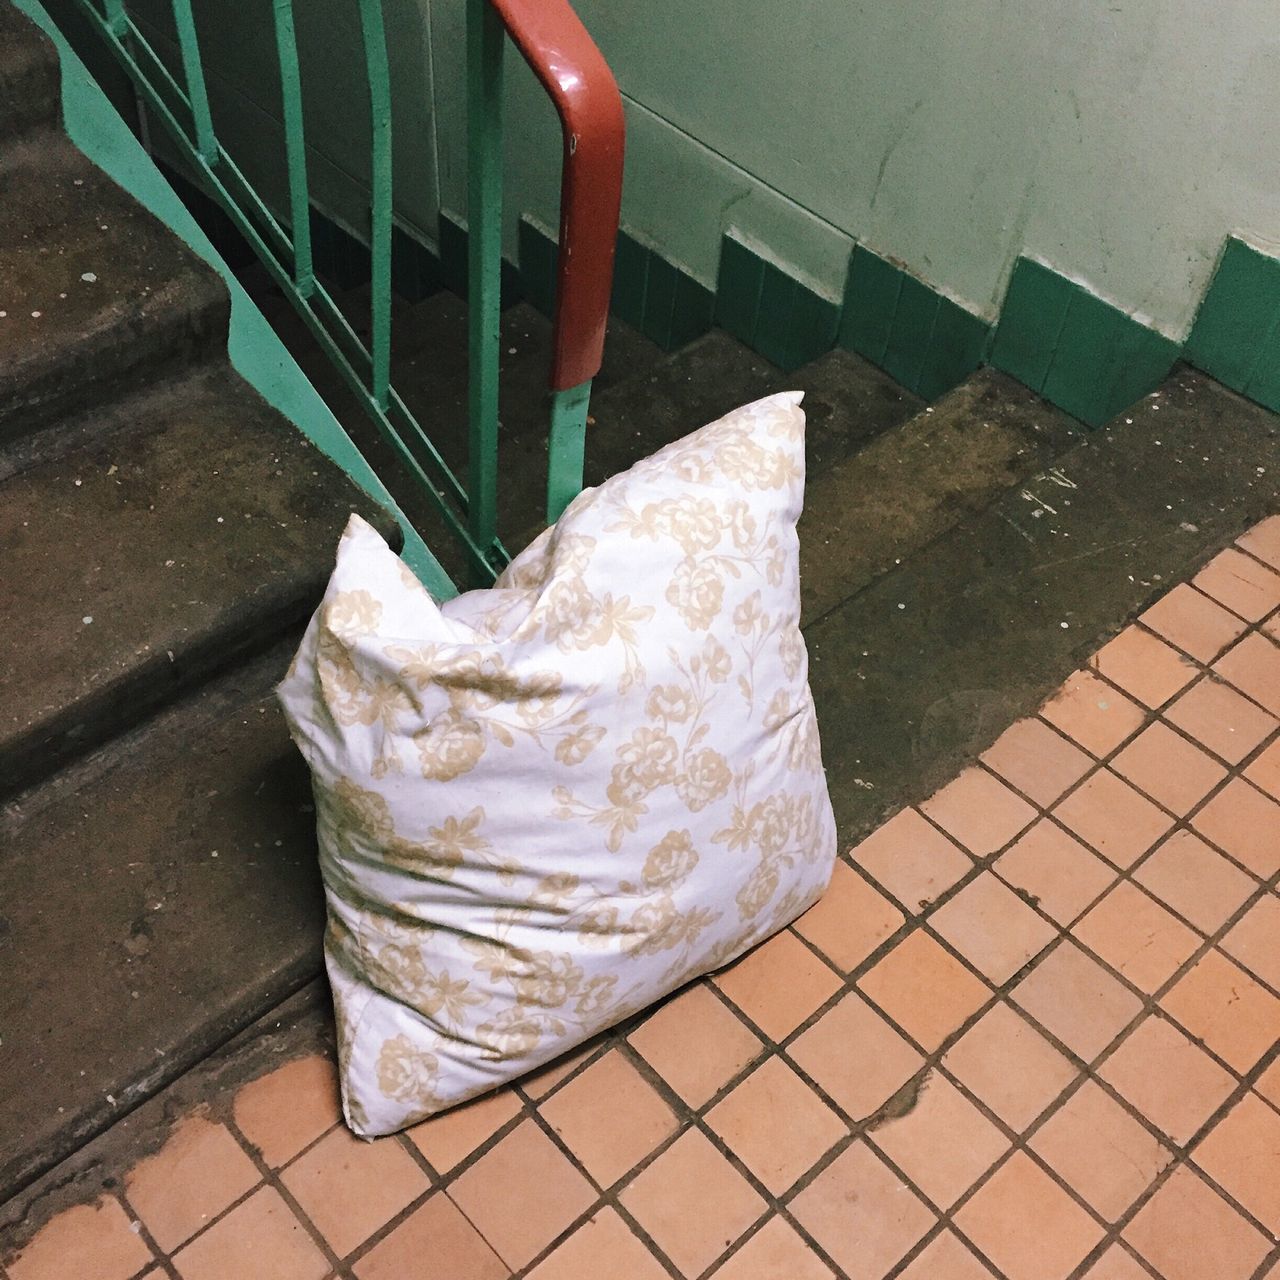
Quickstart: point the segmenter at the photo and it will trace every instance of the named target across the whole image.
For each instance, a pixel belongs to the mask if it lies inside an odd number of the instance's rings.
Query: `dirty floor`
[[[1035,717],[1015,723],[979,761],[918,808],[901,811],[843,858],[822,903],[727,972],[693,985],[646,1017],[518,1085],[391,1138],[364,1145],[339,1125],[333,1067],[327,1053],[298,1056],[244,1084],[209,1090],[156,1151],[95,1169],[97,1199],[61,1211],[29,1238],[10,1240],[2,1280],[509,1280],[695,1280],[990,1280],[1278,1280],[1280,1268],[1280,517],[1272,517],[1168,594],[1074,675]]]

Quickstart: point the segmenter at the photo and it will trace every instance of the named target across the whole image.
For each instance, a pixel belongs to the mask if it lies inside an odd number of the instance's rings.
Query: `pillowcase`
[[[555,524],[513,561],[492,589],[468,592],[439,607],[369,525],[353,514],[339,546],[335,571],[279,693],[293,736],[312,770],[328,917],[324,950],[336,1008],[344,1114],[357,1135],[385,1135],[527,1072],[703,973],[720,967],[791,921],[820,896],[832,872],[836,839],[799,625],[798,535],[805,469],[801,393],[783,393],[735,411],[578,497]]]

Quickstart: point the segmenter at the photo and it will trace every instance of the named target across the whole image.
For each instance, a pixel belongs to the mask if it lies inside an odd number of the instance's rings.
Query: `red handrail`
[[[551,381],[552,390],[565,390],[592,379],[601,366],[610,295],[615,245],[620,213],[625,127],[621,98],[611,70],[567,0],[489,0],[511,38],[552,99],[561,121],[564,141],[562,172],[558,275]]]

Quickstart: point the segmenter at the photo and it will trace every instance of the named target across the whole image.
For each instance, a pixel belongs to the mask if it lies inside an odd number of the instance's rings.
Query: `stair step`
[[[101,403],[145,376],[157,376],[224,349],[230,300],[217,275],[58,132],[30,132],[0,152],[0,281],[4,281],[0,325],[0,443],[52,421],[90,400]]]
[[[57,57],[53,46],[31,21],[10,4],[0,5],[0,136],[11,139],[36,126],[56,124],[60,110],[60,81]]]
[[[5,552],[0,581],[0,780],[0,793],[8,792],[131,723],[215,669],[301,625],[325,587],[338,537],[352,508],[363,512],[394,540],[396,525],[228,367],[212,367],[87,415],[79,447],[7,479],[0,504],[0,544]]]

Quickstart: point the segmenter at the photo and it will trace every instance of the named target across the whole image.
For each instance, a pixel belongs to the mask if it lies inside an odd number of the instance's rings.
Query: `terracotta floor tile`
[[[287,1063],[241,1088],[235,1098],[233,1114],[236,1125],[271,1168],[278,1168],[339,1122],[341,1118],[336,1066],[327,1055],[313,1054]]]
[[[1156,708],[1168,701],[1194,678],[1197,670],[1191,662],[1162,641],[1137,627],[1131,626],[1102,648],[1090,662],[1090,666],[1118,686],[1127,694],[1149,708]]]
[[[604,1041],[597,1036],[582,1046],[563,1055],[532,1074],[518,1081],[519,1088],[526,1096],[535,1101],[545,1097],[565,1079],[600,1050]]]
[[[1115,1222],[1150,1185],[1172,1158],[1172,1153],[1123,1107],[1090,1079],[1036,1132],[1029,1146],[1108,1222]]]
[[[1236,543],[1253,555],[1280,571],[1280,515],[1274,515],[1262,521],[1238,539]]]
[[[1103,856],[1121,868],[1128,868],[1173,826],[1173,820],[1133,787],[1109,770],[1102,770],[1090,778],[1058,805],[1054,811],[1057,819]]]
[[[1041,710],[1041,716],[1095,756],[1105,757],[1140,727],[1146,718],[1140,706],[1086,669],[1073,674]]]
[[[706,1123],[774,1195],[782,1195],[848,1132],[843,1121],[787,1063],[776,1057],[767,1059],[707,1114]]]
[[[1077,918],[1116,878],[1116,871],[1054,822],[1041,819],[994,863],[994,869],[1006,882],[1032,896],[1039,908],[1064,927]]]
[[[1117,1243],[1111,1246],[1094,1265],[1085,1274],[1082,1280],[1151,1280],[1151,1273],[1129,1253],[1122,1244]]]
[[[1210,950],[1160,1001],[1161,1007],[1187,1030],[1238,1072],[1245,1073],[1280,1039],[1280,999],[1263,988],[1235,963],[1216,950]]]
[[[1276,1057],[1254,1082],[1254,1089],[1263,1097],[1267,1099],[1280,1110],[1280,1057]]]
[[[208,1120],[204,1115],[192,1114],[178,1124],[160,1151],[139,1163],[125,1178],[125,1197],[163,1251],[171,1252],[260,1181],[258,1169],[225,1125]]]
[[[1280,716],[1280,645],[1260,634],[1254,633],[1246,636],[1214,664],[1214,671],[1274,715]]]
[[[1210,756],[1164,724],[1156,722],[1144,730],[1112,760],[1111,767],[1139,789],[1179,816],[1184,816],[1226,777],[1227,770]]]
[[[93,1204],[81,1205],[65,1210],[49,1221],[7,1266],[9,1280],[69,1280],[73,1277],[92,1277],[96,1280],[128,1280],[154,1259],[151,1251],[137,1233],[119,1201],[113,1197],[106,1197]]]
[[[434,1116],[406,1131],[408,1137],[438,1173],[447,1173],[518,1114],[522,1107],[521,1098],[508,1086]]]
[[[1197,1146],[1193,1153],[1194,1162],[1276,1236],[1280,1236],[1280,1114],[1252,1094],[1245,1094]]]
[[[787,1054],[855,1121],[861,1121],[874,1113],[921,1069],[924,1059],[915,1049],[856,993],[849,993],[792,1043]]]
[[[714,1273],[714,1280],[831,1280],[833,1274],[830,1268],[820,1260],[810,1246],[784,1218],[773,1217]]]
[[[1004,983],[1057,936],[1057,930],[1040,916],[991,872],[983,872],[932,915],[931,927],[997,986]]]
[[[688,1129],[620,1194],[620,1201],[686,1278],[698,1277],[764,1213],[767,1204],[700,1130]]]
[[[1275,799],[1280,800],[1280,737],[1267,747],[1244,771],[1244,776]]]
[[[1047,806],[1059,797],[1091,768],[1094,762],[1086,753],[1042,720],[1030,718],[1017,721],[980,757],[986,765],[1038,805]]]
[[[895,1022],[928,1051],[936,1049],[992,996],[989,988],[931,938],[919,931],[910,934],[858,981],[858,986]]]
[[[518,1269],[526,1265],[596,1201],[596,1194],[586,1179],[532,1120],[524,1121],[455,1179],[448,1194],[509,1268]],[[513,1204],[521,1206],[518,1214],[510,1211]]]
[[[1256,882],[1189,830],[1177,830],[1133,873],[1135,880],[1205,933],[1215,932],[1256,889]]]
[[[1070,941],[1061,945],[1042,961],[1012,990],[1011,1000],[1087,1063],[1096,1058],[1134,1018],[1141,1009],[1141,1000]]]
[[[1202,938],[1142,890],[1127,882],[1120,882],[1074,926],[1072,933],[1076,940],[1147,994],[1154,994],[1202,944]]]
[[[1195,586],[1249,622],[1257,622],[1280,604],[1280,575],[1234,548],[1229,548],[1218,555],[1192,580]]]
[[[992,1280],[993,1274],[954,1233],[945,1230],[925,1248],[899,1276],[897,1280]]]
[[[906,1115],[885,1121],[868,1133],[869,1140],[880,1149],[935,1206],[945,1211],[986,1172],[1007,1150],[1010,1142],[947,1078],[930,1072],[919,1092],[914,1106]]]
[[[393,1138],[365,1143],[340,1126],[283,1170],[282,1181],[339,1257],[347,1255],[428,1188],[428,1177],[405,1149]]]
[[[1248,624],[1190,585],[1183,583],[1175,587],[1141,616],[1141,621],[1168,641],[1203,663],[1209,663],[1241,635]]]
[[[936,1216],[861,1140],[848,1147],[807,1187],[794,1198],[789,1206],[794,1217],[853,1280],[880,1280],[936,1223]]]
[[[1004,1164],[955,1215],[955,1223],[1010,1280],[1064,1280],[1102,1237],[1102,1228],[1028,1157],[1019,1150]]]
[[[1270,1251],[1270,1242],[1185,1165],[1177,1169],[1123,1231],[1123,1238],[1168,1280],[1247,1280]]]
[[[789,930],[784,930],[748,954],[727,970],[713,977],[715,984],[766,1036],[777,1042],[781,1042],[840,988],[841,979]]]
[[[993,775],[975,766],[966,770],[920,806],[922,812],[956,840],[970,853],[979,857],[992,853],[1006,844],[1035,819],[1035,810]]]
[[[507,1280],[510,1271],[446,1195],[438,1191],[375,1246],[353,1269],[359,1280]]]
[[[668,1280],[666,1271],[613,1208],[606,1207],[579,1227],[542,1262],[529,1273],[529,1280],[589,1280],[611,1276],[626,1277],[630,1280]],[[470,1273],[459,1271],[452,1273],[451,1280],[472,1280]],[[402,1280],[388,1276],[387,1280]]]
[[[905,918],[901,911],[875,889],[859,874],[842,861],[837,860],[830,886],[820,901],[793,924],[795,931],[819,949],[838,968],[846,973],[851,972],[902,925]]]
[[[1268,637],[1280,644],[1280,613],[1276,613],[1269,618],[1263,621],[1260,625],[1260,630]]]
[[[918,912],[972,869],[972,860],[954,843],[913,809],[904,809],[884,824],[852,851],[852,858],[911,912]]]
[[[699,1108],[763,1051],[763,1043],[711,990],[709,984],[700,982],[659,1008],[629,1038],[629,1042],[688,1106]]]
[[[1211,674],[1196,683],[1176,700],[1164,713],[1164,717],[1230,764],[1238,764],[1280,725],[1280,721],[1230,686]]]
[[[1226,1099],[1236,1084],[1232,1077],[1174,1025],[1159,1016],[1150,1016],[1144,1020],[1098,1071],[1098,1075],[1176,1144],[1184,1145]]]
[[[1226,935],[1220,945],[1222,949],[1276,991],[1280,991],[1280,900],[1273,896],[1265,896],[1255,903]]]
[[[1241,778],[1235,778],[1206,804],[1192,821],[1192,826],[1203,836],[1260,877],[1268,880],[1280,867],[1280,802],[1273,800]]]
[[[1022,1132],[1078,1076],[1075,1066],[1006,1003],[997,1003],[953,1046],[943,1059],[945,1067],[1015,1131]]]
[[[677,1130],[677,1119],[669,1106],[620,1051],[614,1048],[539,1106],[543,1118],[555,1131],[592,1178],[603,1187],[610,1187]]]
[[[331,1274],[328,1260],[276,1189],[266,1185],[182,1249],[172,1260],[181,1280],[235,1280],[239,1277],[269,1277],[273,1280],[319,1280]]]

